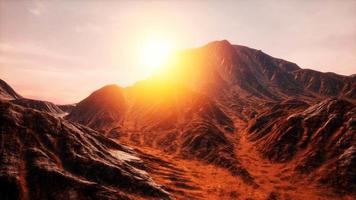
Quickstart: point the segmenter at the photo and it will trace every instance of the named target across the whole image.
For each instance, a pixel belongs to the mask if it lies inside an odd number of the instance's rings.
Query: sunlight
[[[157,71],[168,59],[168,58],[172,51],[172,43],[169,41],[162,38],[154,38],[156,39],[151,39],[145,42],[143,46],[142,47],[142,61],[144,68],[145,66],[145,71],[147,71],[147,73],[151,74]]]

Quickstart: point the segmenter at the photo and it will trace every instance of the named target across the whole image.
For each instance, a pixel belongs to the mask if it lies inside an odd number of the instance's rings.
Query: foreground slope
[[[168,194],[156,184],[152,180],[144,170],[145,166],[132,150],[115,142],[88,128],[53,116],[47,113],[15,105],[8,102],[0,101],[0,142],[1,146],[0,169],[0,193],[1,199],[138,199],[142,198],[163,199],[169,199]]]

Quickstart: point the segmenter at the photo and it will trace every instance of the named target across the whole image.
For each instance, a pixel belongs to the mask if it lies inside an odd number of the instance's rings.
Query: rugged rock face
[[[312,92],[325,96],[343,96],[352,99],[356,99],[356,77],[348,76],[343,76],[333,73],[324,73],[308,69],[300,69],[292,72],[294,77],[303,87]]]
[[[20,105],[25,107],[32,108],[37,110],[46,112],[51,113],[55,115],[62,116],[65,114],[64,111],[59,108],[59,107],[52,103],[47,101],[36,100],[30,99],[23,98],[19,99],[11,100],[12,103]]]
[[[194,50],[196,55],[202,54],[191,59],[202,60],[194,62],[192,66],[188,66],[188,68],[194,68],[191,73],[208,73],[215,74],[210,76],[202,75],[199,76],[191,75],[186,78],[195,77],[207,80],[195,80],[194,83],[203,83],[208,81],[210,89],[216,87],[216,85],[224,85],[224,87],[219,87],[219,89],[237,90],[243,93],[247,93],[254,96],[275,100],[281,100],[292,97],[311,97],[315,98],[322,96],[321,98],[343,96],[350,98],[355,98],[355,87],[356,81],[355,77],[349,76],[343,76],[332,73],[323,73],[306,69],[302,69],[295,64],[281,59],[275,58],[264,53],[262,51],[239,45],[231,45],[227,40],[210,43],[200,48]],[[206,93],[206,87],[203,87],[202,93]]]
[[[251,124],[249,128],[250,139],[256,142],[258,150],[266,157],[274,161],[283,162],[294,160],[296,172],[304,174],[310,174],[320,182],[332,186],[339,192],[355,192],[355,187],[356,165],[355,161],[356,153],[356,123],[355,119],[356,115],[356,106],[352,103],[343,99],[329,99],[315,105],[309,106],[303,102],[298,101],[286,102],[274,106],[257,117]]]
[[[5,100],[12,100],[22,98],[21,95],[20,95],[14,91],[12,87],[10,86],[4,81],[0,79],[0,99]]]
[[[50,114],[19,106],[8,102],[0,101],[0,142],[1,146],[0,155],[0,199],[129,199],[151,198],[156,199],[169,199],[168,193],[154,183],[145,171],[145,166],[139,158],[137,154],[130,149],[106,138],[101,134],[86,127],[55,117]]]

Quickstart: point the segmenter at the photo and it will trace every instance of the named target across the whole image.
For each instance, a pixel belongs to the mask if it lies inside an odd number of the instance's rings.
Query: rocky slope
[[[19,94],[15,92],[11,86],[10,86],[4,81],[0,79],[0,99],[5,100],[12,100],[22,98]]]
[[[124,95],[119,95],[119,101],[114,101],[118,98],[112,98],[109,102],[105,101],[107,93],[116,96],[116,93],[122,90],[115,90],[115,93],[107,91],[107,87],[115,87],[113,86],[108,86],[96,91],[84,100],[78,104],[71,114],[66,117],[69,119],[90,126],[98,130],[110,130],[103,133],[107,136],[130,144],[147,146],[157,148],[178,156],[192,159],[196,159],[228,169],[234,175],[239,176],[249,184],[256,185],[249,173],[240,166],[238,159],[234,154],[234,144],[228,140],[226,135],[232,134],[234,130],[234,126],[232,120],[217,106],[215,101],[211,101],[203,95],[199,95],[186,89],[174,84],[157,82],[152,83],[148,80],[126,90]],[[95,122],[104,121],[108,123],[92,123],[88,121],[83,122],[81,116],[75,111],[94,111],[80,107],[87,102],[96,102],[95,99],[99,99],[103,100],[98,105],[106,105],[103,107],[96,107],[89,103],[87,105],[102,110],[112,107],[111,103],[115,103],[114,107],[123,111],[121,112],[114,109],[109,109],[105,112],[106,116],[113,116],[108,112],[120,114],[120,120],[101,120],[101,112],[88,112]],[[165,84],[158,90],[151,90],[157,85]]]
[[[136,153],[130,149],[102,136],[101,134],[86,127],[55,117],[48,113],[26,108],[4,101],[0,101],[0,142],[1,146],[0,155],[0,193],[1,199],[103,199],[169,199],[168,193],[164,191],[161,187],[154,183],[145,170],[145,166]]]
[[[220,41],[212,42],[200,48],[183,51],[177,54],[166,67],[168,72],[163,74],[163,76],[168,76],[182,84],[186,85],[191,89],[200,93],[218,95],[223,90],[229,90],[229,92],[239,92],[242,97],[243,94],[270,100],[279,100],[292,97],[301,98],[318,98],[342,96],[353,98],[356,78],[349,76],[343,76],[332,73],[323,73],[306,69],[302,69],[293,63],[267,55],[262,51],[239,45],[232,45],[227,41]]]
[[[354,104],[344,99],[328,99],[320,103],[312,106],[300,101],[289,101],[278,104],[260,114],[257,118],[253,120],[249,129],[249,138],[257,144],[257,149],[267,158],[279,162],[283,162],[292,161],[295,166],[296,173],[306,174],[310,174],[321,183],[333,186],[336,191],[341,192],[355,192],[355,180],[356,172],[355,167],[356,149],[356,108]]]
[[[4,81],[0,79],[0,100],[2,100],[11,101],[12,103],[20,105],[25,107],[32,108],[37,110],[51,113],[55,115],[62,116],[66,113],[58,107],[53,103],[46,101],[37,100],[25,98],[20,95],[10,86]]]
[[[323,96],[340,96],[345,97],[351,99],[356,99],[356,76],[344,76],[333,73],[324,73],[308,69],[300,69],[292,72],[294,79],[298,81],[305,89],[314,93],[319,94]]]
[[[80,102],[75,106],[67,117],[67,118],[78,122],[101,131],[107,131],[107,127],[115,127],[120,121],[122,117],[125,113],[126,106],[124,96],[121,88],[115,85],[108,85],[94,92],[88,97]]]
[[[51,113],[55,115],[61,116],[65,115],[65,112],[59,108],[59,107],[52,103],[47,101],[36,100],[24,98],[20,98],[20,99],[11,100],[12,103],[20,105],[25,107],[32,108],[37,110],[46,112]]]
[[[57,105],[57,107],[58,107],[63,111],[67,113],[69,113],[75,108],[76,104],[75,103],[73,104],[69,104],[61,105]]]

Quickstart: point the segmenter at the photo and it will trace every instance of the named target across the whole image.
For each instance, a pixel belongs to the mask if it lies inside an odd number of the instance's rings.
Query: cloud
[[[89,33],[87,32],[93,33],[97,33],[101,31],[102,31],[102,27],[93,23],[89,22],[86,22],[80,25],[76,26],[75,26],[74,30],[76,31],[74,32],[81,33]]]
[[[87,70],[89,65],[85,59],[59,53],[31,43],[0,43],[0,70],[4,70],[6,66],[7,67],[20,70],[33,70],[35,69],[41,71],[67,72],[68,72],[68,69]]]
[[[39,16],[43,14],[45,12],[46,8],[46,7],[43,1],[39,1],[39,0],[37,2],[36,0],[30,8],[28,8],[28,10],[31,14],[35,16]]]
[[[0,52],[4,54],[10,54],[15,55],[13,54],[27,56],[42,57],[46,57],[52,59],[70,61],[81,61],[83,60],[72,56],[65,55],[37,45],[32,43],[0,43]]]

